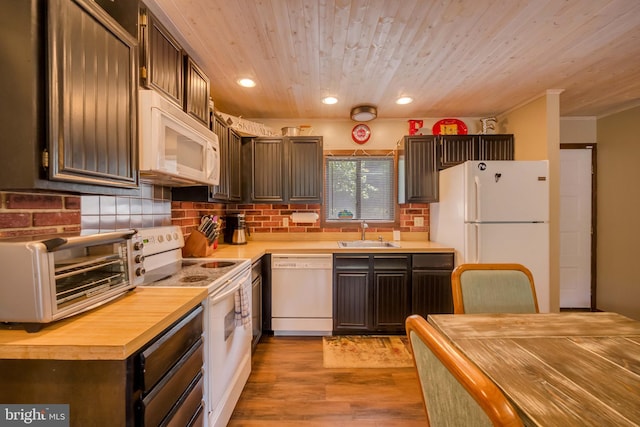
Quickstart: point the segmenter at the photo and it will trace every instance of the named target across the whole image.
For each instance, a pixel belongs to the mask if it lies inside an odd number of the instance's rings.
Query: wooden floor
[[[333,426],[356,426],[403,427],[424,426],[426,422],[419,386],[414,368],[352,369],[325,369],[322,365],[322,337],[276,337],[270,336],[262,338],[253,356],[252,373],[232,416],[229,426],[306,426],[310,427]]]

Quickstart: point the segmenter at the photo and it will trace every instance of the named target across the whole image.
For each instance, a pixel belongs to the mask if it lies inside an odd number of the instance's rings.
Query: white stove
[[[209,287],[209,293],[213,292],[226,281],[244,270],[250,268],[251,263],[249,259],[188,258],[183,259],[181,249],[184,245],[184,240],[179,227],[175,226],[139,229],[138,233],[144,246],[143,251],[145,272],[143,286],[172,287]]]
[[[137,230],[143,244],[145,276],[142,286],[148,286],[172,288],[181,287],[207,287],[209,294],[205,306],[205,406],[208,416],[208,427],[226,426],[250,373],[251,367],[251,343],[252,339],[251,314],[252,301],[251,264],[250,259],[182,258],[181,250],[184,245],[184,239],[178,226],[171,226]]]

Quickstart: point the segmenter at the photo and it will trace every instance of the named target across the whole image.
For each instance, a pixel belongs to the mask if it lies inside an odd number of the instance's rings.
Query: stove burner
[[[211,261],[213,262],[209,262],[202,264],[201,263],[201,267],[206,268],[212,268],[212,269],[228,267],[234,265],[235,263],[236,262],[222,261]]]
[[[191,276],[187,276],[183,278],[182,278],[178,281],[185,283],[191,283],[203,281],[208,279],[208,276],[202,275],[193,275]]]

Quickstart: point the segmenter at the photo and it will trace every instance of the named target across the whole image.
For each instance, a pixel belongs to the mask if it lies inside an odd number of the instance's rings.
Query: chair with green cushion
[[[454,314],[489,313],[535,313],[539,312],[532,273],[521,264],[461,264],[452,272],[452,289],[454,309]]]
[[[420,383],[428,420],[428,425],[448,427],[504,426],[513,427],[524,425],[515,410],[498,387],[474,364],[421,316],[413,315],[406,319],[406,329]]]

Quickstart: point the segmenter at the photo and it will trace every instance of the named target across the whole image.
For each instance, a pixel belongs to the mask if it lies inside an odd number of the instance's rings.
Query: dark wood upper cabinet
[[[490,135],[480,134],[478,135],[440,135],[438,138],[438,169],[441,170],[464,162],[468,160],[514,160],[514,136],[511,134],[496,134]]]
[[[514,138],[512,134],[499,134],[497,135],[422,135],[404,136],[398,151],[398,187],[399,203],[432,203],[438,201],[438,190],[439,182],[438,171],[464,162],[468,160],[514,160]]]
[[[210,81],[207,76],[190,57],[185,57],[185,64],[186,75],[185,84],[185,111],[193,117],[200,121],[203,125],[208,126],[210,118],[209,109],[210,87]]]
[[[136,42],[129,34],[105,20],[100,20],[100,10],[93,11],[80,2],[50,2],[49,26],[50,40],[50,136],[51,150],[54,155],[50,164],[52,179],[73,180],[77,179],[136,185],[135,147],[137,147],[136,106],[137,94],[133,70],[136,63]]]
[[[4,1],[0,5],[0,36],[5,40],[11,40],[9,52],[4,54],[3,77],[0,87],[3,98],[0,116],[4,131],[0,147],[0,178],[3,188],[42,188],[91,193],[128,194],[138,187],[137,152],[137,73],[138,41],[95,2],[82,0],[53,0],[46,2],[34,1]],[[137,5],[130,12],[137,16]]]
[[[323,140],[321,136],[303,136],[299,137],[272,137],[244,138],[242,143],[243,185],[243,200],[247,202],[284,203],[321,203],[323,183],[322,172],[322,160]]]
[[[210,79],[186,52],[180,44],[154,15],[146,7],[140,7],[140,26],[139,37],[141,48],[141,60],[140,83],[143,87],[158,91],[208,128],[210,124]]]
[[[514,138],[514,134],[494,134],[492,135],[478,135],[478,151],[479,155],[478,160],[514,160],[515,149]]]
[[[144,87],[157,90],[169,99],[176,103],[180,108],[184,108],[184,56],[182,47],[172,36],[166,28],[145,8],[141,8],[140,15],[141,67],[141,83]]]
[[[286,171],[284,167],[285,157],[285,139],[280,137],[263,137],[259,138],[252,138],[249,143],[250,161],[248,162],[243,161],[248,167],[245,171],[248,175],[243,181],[248,185],[247,194],[252,202],[283,203],[286,198],[284,185],[285,181]]]
[[[478,146],[476,136],[472,135],[443,135],[438,138],[439,158],[438,169],[442,169],[460,164],[467,160],[478,158]]]
[[[240,135],[230,128],[228,130],[228,157],[227,155],[228,165],[227,171],[228,177],[228,201],[241,201],[242,197],[242,171],[241,148],[241,139]]]
[[[212,201],[213,199],[222,200],[228,200],[229,196],[229,190],[228,173],[229,165],[227,159],[229,150],[228,129],[222,118],[214,115],[212,119],[211,126],[213,131],[218,137],[220,153],[220,170],[219,185],[213,186],[212,193],[212,197],[207,201]]]
[[[399,151],[400,170],[404,172],[404,180],[400,182],[401,189],[399,192],[401,198],[399,203],[409,203],[413,202],[422,203],[429,203],[438,201],[438,186],[436,137],[432,135],[421,135],[419,136],[405,136]]]
[[[322,193],[323,185],[322,166],[323,146],[321,137],[288,137],[287,152],[289,173],[288,178],[288,201],[292,203],[322,203]]]
[[[215,115],[212,124],[214,133],[218,134],[220,147],[220,178],[219,185],[213,187],[213,193],[212,198],[208,201],[223,201],[230,202],[241,201],[241,175],[242,171],[241,164],[241,139],[239,135],[224,123],[223,119]]]

